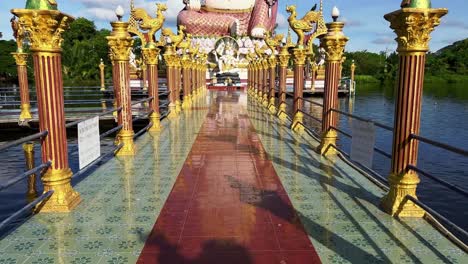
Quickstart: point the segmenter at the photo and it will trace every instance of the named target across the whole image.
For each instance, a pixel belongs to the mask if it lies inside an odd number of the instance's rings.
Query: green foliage
[[[7,83],[17,83],[17,73],[16,64],[14,59],[11,54],[11,53],[16,51],[16,42],[12,40],[7,41],[5,40],[0,40],[0,84]]]

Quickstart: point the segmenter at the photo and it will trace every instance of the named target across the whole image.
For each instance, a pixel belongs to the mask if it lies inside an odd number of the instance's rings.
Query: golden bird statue
[[[301,46],[304,44],[305,34],[311,32],[314,28],[314,24],[321,18],[322,14],[321,12],[315,10],[317,5],[314,6],[311,11],[305,14],[305,16],[301,19],[297,19],[296,5],[287,6],[286,11],[291,14],[288,20],[290,26],[294,32],[298,35],[298,40],[296,45]]]

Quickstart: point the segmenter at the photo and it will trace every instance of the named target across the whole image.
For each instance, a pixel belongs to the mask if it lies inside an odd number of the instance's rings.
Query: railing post
[[[396,34],[398,46],[397,50],[400,59],[398,87],[396,92],[394,126],[391,169],[389,179],[390,191],[382,200],[382,207],[387,213],[401,217],[422,217],[425,212],[411,201],[405,201],[405,197],[409,195],[416,198],[416,188],[420,181],[416,172],[407,169],[409,165],[416,166],[418,155],[418,141],[410,138],[411,134],[419,135],[422,96],[426,53],[429,49],[430,34],[440,22],[440,18],[447,13],[447,9],[430,9],[430,1],[416,1],[414,8],[403,8],[388,14],[384,16]],[[426,4],[421,7],[417,4]]]
[[[322,132],[321,143],[318,148],[317,151],[323,155],[336,155],[336,150],[329,145],[336,145],[337,133],[332,127],[336,127],[338,123],[338,114],[331,109],[338,109],[338,89],[340,74],[341,63],[346,43],[349,39],[343,33],[344,22],[335,22],[327,23],[328,30],[327,34],[321,39],[321,45],[324,49],[327,55],[325,65],[325,82],[323,102],[322,125]]]
[[[129,64],[130,56],[130,51],[133,45],[133,40],[128,31],[129,23],[120,21],[111,22],[112,30],[111,35],[107,37],[110,53],[110,57],[113,62],[113,80],[114,88],[118,93],[118,107],[122,107],[121,111],[118,114],[118,124],[123,126],[117,135],[116,142],[118,144],[124,143],[124,146],[118,151],[117,155],[120,156],[135,155],[135,149],[133,137],[134,136],[132,116],[130,78]]]
[[[289,63],[290,57],[290,55],[288,51],[288,46],[284,45],[281,49],[279,56],[278,54],[279,60],[279,107],[277,115],[278,115],[279,119],[283,121],[287,120],[286,105],[286,90],[287,72],[287,68]]]
[[[168,45],[170,46],[166,46],[166,48],[165,52],[163,56],[165,60],[166,64],[166,74],[167,84],[169,95],[169,103],[168,108],[169,113],[168,114],[168,118],[173,118],[177,117],[176,106],[176,96],[175,89],[176,87],[174,71],[175,63],[175,50],[172,45]]]
[[[269,62],[269,80],[270,78],[269,87],[269,104],[268,108],[271,114],[274,115],[277,113],[277,109],[275,104],[276,102],[275,97],[276,93],[275,89],[276,81],[276,77],[277,59],[275,54],[273,53],[276,51],[272,51],[272,53],[268,60]]]
[[[268,107],[269,89],[269,79],[271,80],[269,77],[269,66],[268,57],[265,56],[265,57],[262,62],[263,66],[263,94],[262,105],[267,108]]]
[[[142,53],[146,66],[147,64],[148,78],[148,96],[154,98],[149,102],[150,108],[153,112],[150,114],[149,119],[153,124],[149,131],[150,132],[159,132],[161,129],[160,118],[159,95],[158,70],[158,60],[160,52],[158,48],[150,46],[142,49]]]
[[[100,91],[104,91],[106,90],[105,83],[105,63],[104,65],[103,60],[101,57],[99,66],[100,72],[100,79],[101,83],[100,84],[101,86]]]
[[[302,46],[298,46],[293,49],[294,69],[294,99],[293,114],[294,114],[292,126],[293,131],[300,133],[304,132],[303,119],[303,113],[301,112],[303,107],[303,103],[302,99],[303,95],[304,79],[304,67],[306,59],[306,50]]]
[[[317,75],[318,67],[315,61],[313,62],[312,63],[311,70],[312,68],[311,75],[311,92],[314,93],[315,93],[315,83]]]
[[[350,76],[350,90],[349,92],[353,94],[354,94],[355,90],[354,83],[355,76],[355,72],[356,66],[354,60],[352,60],[352,63],[350,69],[350,73],[351,71]]]
[[[61,53],[62,34],[68,27],[73,18],[58,11],[56,5],[47,5],[48,9],[34,10],[26,5],[26,9],[13,9],[12,13],[19,17],[19,25],[23,31],[28,33],[33,56],[37,95],[40,131],[48,131],[48,136],[42,139],[41,145],[42,149],[42,158],[43,164],[51,160],[52,164],[42,177],[44,188],[44,193],[54,189],[53,195],[42,205],[41,212],[69,212],[81,202],[80,194],[71,187],[71,177],[73,173],[69,167],[68,158],[68,151],[65,121]]]
[[[263,99],[263,80],[264,82],[263,73],[263,66],[262,59],[261,57],[257,64],[258,70],[258,95],[257,99],[259,103],[261,103]]]
[[[148,91],[148,83],[147,85],[148,77],[148,71],[147,73],[148,68],[146,64],[143,62],[141,66],[142,73],[143,89],[141,90],[146,91]]]
[[[183,80],[183,89],[184,93],[182,105],[182,109],[186,110],[190,110],[191,105],[190,102],[190,88],[191,84],[190,75],[190,65],[191,63],[189,55],[185,51],[181,60]]]
[[[258,64],[257,60],[255,60],[252,65],[253,67],[253,80],[254,90],[253,94],[255,99],[258,99],[259,93],[260,92],[258,87],[259,77],[258,68]]]
[[[32,119],[32,116],[30,110],[31,109],[29,91],[28,83],[27,68],[27,62],[28,54],[19,50],[12,54],[15,60],[17,66],[18,80],[20,88],[21,111],[19,119],[20,126],[28,123],[28,121]]]
[[[181,86],[181,80],[182,76],[181,69],[181,61],[178,54],[177,53],[175,57],[174,55],[175,65],[174,63],[175,85],[175,95],[176,111],[178,114],[181,113],[182,109],[182,105],[180,100],[181,92],[180,94]]]

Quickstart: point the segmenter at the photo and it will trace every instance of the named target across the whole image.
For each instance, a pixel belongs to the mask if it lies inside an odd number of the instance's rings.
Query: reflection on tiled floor
[[[382,212],[377,206],[384,192],[379,188],[339,159],[332,161],[319,156],[312,150],[319,144],[307,135],[300,137],[290,132],[290,129],[279,123],[277,118],[271,116],[260,106],[253,102],[249,102],[249,116],[277,172],[309,236],[323,263],[468,263],[468,255],[453,244],[424,220],[420,219],[410,219],[399,221]]]
[[[198,107],[198,110],[183,115],[176,121],[163,121],[164,130],[158,136],[144,135],[136,141],[138,155],[133,158],[115,158],[100,167],[75,187],[81,194],[83,201],[71,214],[38,214],[19,227],[12,233],[0,241],[0,264],[9,263],[135,263],[163,205],[188,154],[199,129],[207,113],[206,109]]]
[[[316,260],[315,250],[323,263],[468,263],[468,256],[423,220],[396,220],[381,211],[377,206],[384,192],[339,159],[332,162],[317,155],[312,149],[318,144],[311,138],[297,136],[254,102],[247,102],[245,94],[220,92],[213,92],[207,99],[211,113],[206,117],[207,111],[202,109],[188,113],[173,121],[164,121],[165,130],[158,136],[144,135],[137,141],[138,155],[134,158],[112,159],[75,186],[84,200],[71,214],[39,214],[26,222],[0,241],[0,263],[136,263],[155,263],[230,263],[309,263]],[[198,144],[190,148],[197,137]],[[251,178],[253,169],[257,175]]]
[[[169,264],[190,263],[258,264],[289,263],[321,263],[317,255],[270,161],[266,159],[265,152],[252,126],[247,113],[246,94],[219,92],[214,94],[216,98],[194,144],[185,164],[144,248],[138,263],[165,263]]]

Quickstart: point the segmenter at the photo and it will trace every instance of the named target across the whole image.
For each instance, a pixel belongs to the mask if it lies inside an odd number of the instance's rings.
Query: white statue
[[[236,55],[236,52],[231,42],[227,42],[225,43],[220,45],[217,50],[213,50],[218,66],[220,73],[231,72],[229,73],[234,73],[238,72],[237,66],[240,60],[239,59],[239,53],[238,51]],[[223,55],[218,57],[218,53]]]

